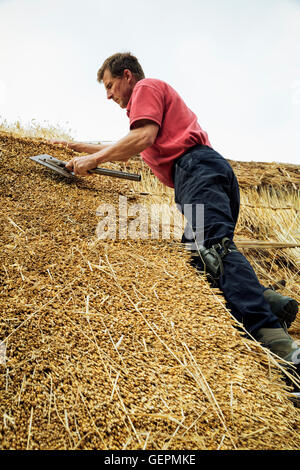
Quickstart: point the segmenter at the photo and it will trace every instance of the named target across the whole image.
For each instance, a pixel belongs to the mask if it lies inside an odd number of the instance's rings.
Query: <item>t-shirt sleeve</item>
[[[164,100],[161,92],[157,90],[153,87],[148,85],[141,85],[132,93],[134,93],[131,105],[130,112],[130,128],[136,121],[140,120],[145,119],[153,121],[161,126],[163,116],[164,104]]]

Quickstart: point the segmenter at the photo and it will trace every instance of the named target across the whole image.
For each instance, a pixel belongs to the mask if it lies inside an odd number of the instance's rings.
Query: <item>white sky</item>
[[[147,77],[162,79],[170,83],[198,116],[200,125],[207,131],[212,145],[226,158],[239,160],[276,161],[300,164],[300,0],[83,0],[0,0],[0,117],[10,122],[18,120],[26,124],[33,119],[72,129],[72,134],[76,140],[116,140],[128,133],[128,119],[125,111],[106,99],[104,87],[96,81],[97,71],[107,56],[119,51],[130,51],[138,57]]]

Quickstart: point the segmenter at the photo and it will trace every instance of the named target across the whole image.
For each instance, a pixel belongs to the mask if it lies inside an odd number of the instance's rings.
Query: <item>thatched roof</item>
[[[300,165],[272,162],[271,163],[265,162],[242,162],[229,160],[238,178],[240,187],[243,188],[255,187],[256,188],[269,186],[273,188],[290,190],[289,189],[299,190],[300,180]]]
[[[300,412],[290,401],[276,361],[256,343],[245,338],[238,330],[220,292],[211,288],[204,277],[195,272],[177,240],[97,240],[95,233],[98,222],[96,211],[100,203],[118,204],[119,194],[125,195],[132,201],[145,202],[145,188],[129,182],[100,176],[70,182],[29,160],[30,155],[46,153],[68,161],[72,152],[53,147],[41,141],[14,137],[2,132],[0,136],[1,239],[0,268],[2,282],[0,324],[0,339],[5,342],[6,353],[0,366],[0,448],[5,449],[289,449],[300,449]],[[287,292],[291,292],[299,299],[297,261],[298,248],[281,249],[249,250],[263,281],[285,279]],[[265,240],[272,223],[267,226],[266,199],[260,194],[261,209],[248,207],[256,204],[246,186],[237,238]],[[272,221],[291,211],[293,221],[298,208],[293,205],[290,210],[273,209]],[[298,320],[291,331],[296,338],[300,339],[300,325]],[[238,176],[243,179],[243,165],[249,177],[248,164],[239,163]],[[293,182],[299,189],[298,167]],[[273,241],[283,241],[275,237],[276,230],[270,235]],[[285,193],[284,206],[291,202]],[[272,170],[268,167],[268,185]],[[294,231],[289,234],[299,241]],[[292,177],[282,174],[286,181]],[[292,241],[286,236],[284,242]]]

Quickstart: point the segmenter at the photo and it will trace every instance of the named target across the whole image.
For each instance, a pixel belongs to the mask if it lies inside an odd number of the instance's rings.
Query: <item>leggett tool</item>
[[[56,159],[56,158],[46,154],[42,154],[40,155],[29,157],[34,161],[47,167],[63,176],[70,178],[76,177],[74,173],[70,171],[65,168],[67,162]],[[141,181],[141,175],[137,174],[103,168],[97,167],[97,168],[90,170],[89,169],[89,173],[96,173],[96,174],[108,176],[120,178],[137,181]]]

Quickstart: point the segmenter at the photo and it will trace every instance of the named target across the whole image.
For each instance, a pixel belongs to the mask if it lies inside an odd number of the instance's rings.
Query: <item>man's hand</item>
[[[97,163],[96,159],[94,155],[88,155],[90,156],[76,157],[69,161],[66,165],[66,169],[70,171],[73,171],[75,175],[80,176],[86,176],[89,174],[88,171],[97,167]]]

